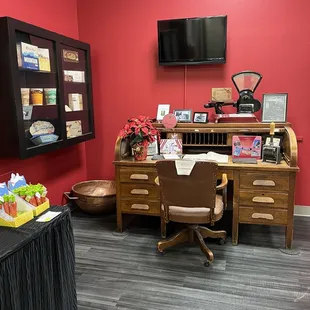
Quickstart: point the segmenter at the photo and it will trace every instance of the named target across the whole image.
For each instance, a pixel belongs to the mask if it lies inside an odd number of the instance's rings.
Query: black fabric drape
[[[10,228],[0,227],[0,310],[66,310],[77,309],[77,303],[75,277],[75,263],[74,240],[69,208],[52,206],[49,211],[61,211],[62,213],[50,222],[43,223],[36,222],[35,219],[18,228]]]

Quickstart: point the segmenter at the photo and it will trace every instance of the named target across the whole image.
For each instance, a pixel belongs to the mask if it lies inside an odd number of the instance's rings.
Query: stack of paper
[[[181,157],[176,154],[163,154],[164,159],[171,159],[169,160],[177,159],[181,159],[179,158]]]
[[[198,161],[206,161],[210,160],[215,161],[218,163],[228,163],[228,155],[219,154],[214,152],[209,152],[206,154],[207,153],[197,154],[188,154],[183,157],[183,159],[188,159]]]

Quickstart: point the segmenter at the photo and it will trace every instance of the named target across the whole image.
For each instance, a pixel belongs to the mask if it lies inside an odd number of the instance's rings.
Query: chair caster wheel
[[[226,243],[226,239],[222,238],[220,240],[219,238],[219,243],[220,245],[224,245]]]
[[[207,267],[211,266],[210,265],[210,261],[206,261],[205,263],[204,261],[204,266]]]
[[[161,256],[165,255],[165,251],[163,250],[158,249],[158,254]]]

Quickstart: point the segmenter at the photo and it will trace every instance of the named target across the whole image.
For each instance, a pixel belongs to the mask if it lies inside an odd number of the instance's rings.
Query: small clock
[[[174,128],[177,124],[177,119],[175,115],[171,113],[165,115],[162,121],[163,126],[166,128],[171,129],[169,128]]]

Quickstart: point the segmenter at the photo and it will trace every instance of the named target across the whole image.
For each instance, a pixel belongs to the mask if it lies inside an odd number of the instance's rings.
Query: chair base
[[[204,241],[205,238],[214,238],[221,239],[222,243],[226,238],[226,231],[213,231],[208,228],[202,226],[196,225],[188,225],[188,227],[182,230],[178,233],[170,238],[158,242],[158,251],[163,253],[165,249],[169,248],[176,245],[180,243],[189,242],[195,242],[199,244],[201,251],[206,255],[208,262],[204,265],[208,265],[213,262],[214,256],[212,252],[206,245]]]

